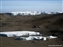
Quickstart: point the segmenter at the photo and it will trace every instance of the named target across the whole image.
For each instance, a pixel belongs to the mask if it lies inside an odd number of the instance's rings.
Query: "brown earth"
[[[59,38],[50,40],[44,41],[26,41],[14,40],[14,38],[0,37],[0,47],[55,47],[57,46],[47,46],[50,45],[63,45],[63,14],[58,14],[48,15],[44,15],[30,16],[12,16],[5,14],[0,14],[0,31],[3,31],[1,32],[6,31],[16,31],[29,30],[38,31],[42,34],[44,35],[42,36],[54,35],[55,36],[59,36],[57,37]],[[62,47],[63,46],[59,46],[57,47]]]

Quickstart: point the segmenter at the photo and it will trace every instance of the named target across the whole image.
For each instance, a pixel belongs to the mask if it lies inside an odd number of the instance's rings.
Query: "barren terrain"
[[[57,47],[55,46],[48,46],[51,45],[63,45],[63,14],[62,13],[60,14],[56,14],[48,15],[44,15],[30,16],[11,16],[7,14],[0,14],[0,32],[3,31],[1,32],[6,31],[18,31],[27,30],[38,31],[44,36],[53,35],[59,37],[57,39],[53,39],[45,41],[26,41],[14,40],[14,38],[0,37],[0,47]],[[59,47],[63,47],[63,46],[57,46]]]

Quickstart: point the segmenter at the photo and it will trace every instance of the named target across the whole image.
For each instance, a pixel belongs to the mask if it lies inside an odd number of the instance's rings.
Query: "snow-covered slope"
[[[46,14],[58,14],[62,12],[47,12],[35,11],[16,11],[18,12],[13,12],[7,13],[5,14],[16,16],[23,15],[21,16],[30,15],[35,15]]]
[[[14,15],[37,15],[41,14],[41,12],[33,11],[34,12],[28,11],[24,11],[26,12],[10,12]]]

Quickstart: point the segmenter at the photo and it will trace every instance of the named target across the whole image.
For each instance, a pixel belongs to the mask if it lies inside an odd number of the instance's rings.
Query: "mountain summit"
[[[37,11],[30,12],[32,11],[23,11],[25,12],[19,11],[21,12],[10,12],[14,15],[38,15],[42,13]]]

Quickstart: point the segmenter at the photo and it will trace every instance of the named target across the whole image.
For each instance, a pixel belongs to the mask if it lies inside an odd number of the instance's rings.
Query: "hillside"
[[[6,14],[2,14],[0,15],[0,31],[8,31],[8,30],[38,30],[39,31],[39,30],[44,30],[44,29],[47,29],[50,30],[50,29],[47,28],[55,29],[57,27],[58,28],[62,24],[62,20],[63,18],[62,18],[63,16],[62,16],[63,14],[53,14],[53,15],[37,15],[37,16],[10,16]],[[60,24],[59,26],[57,25],[57,23]],[[58,27],[57,26],[58,26]],[[62,26],[61,27],[62,27]]]
[[[63,43],[63,36],[62,38],[63,34],[63,14],[62,13],[60,14],[56,14],[48,15],[44,15],[30,16],[12,16],[5,14],[0,14],[0,31],[14,31],[27,30],[31,30],[38,31],[44,35],[44,36],[51,35],[58,36],[58,39],[56,40],[49,40],[44,42],[42,41],[38,42],[40,41],[35,41],[35,43],[34,43],[31,41],[25,42],[27,41],[24,42],[16,40],[12,40],[15,38],[12,38],[0,37],[1,38],[0,41],[0,46],[5,47],[21,47],[19,46],[23,47],[27,46],[25,47],[49,47],[46,45],[52,44],[55,43],[53,44],[60,45],[58,44],[62,45]],[[5,40],[4,41],[4,39],[5,39]],[[7,42],[7,40],[8,40],[8,41]],[[52,42],[53,43],[51,43],[51,42]]]

